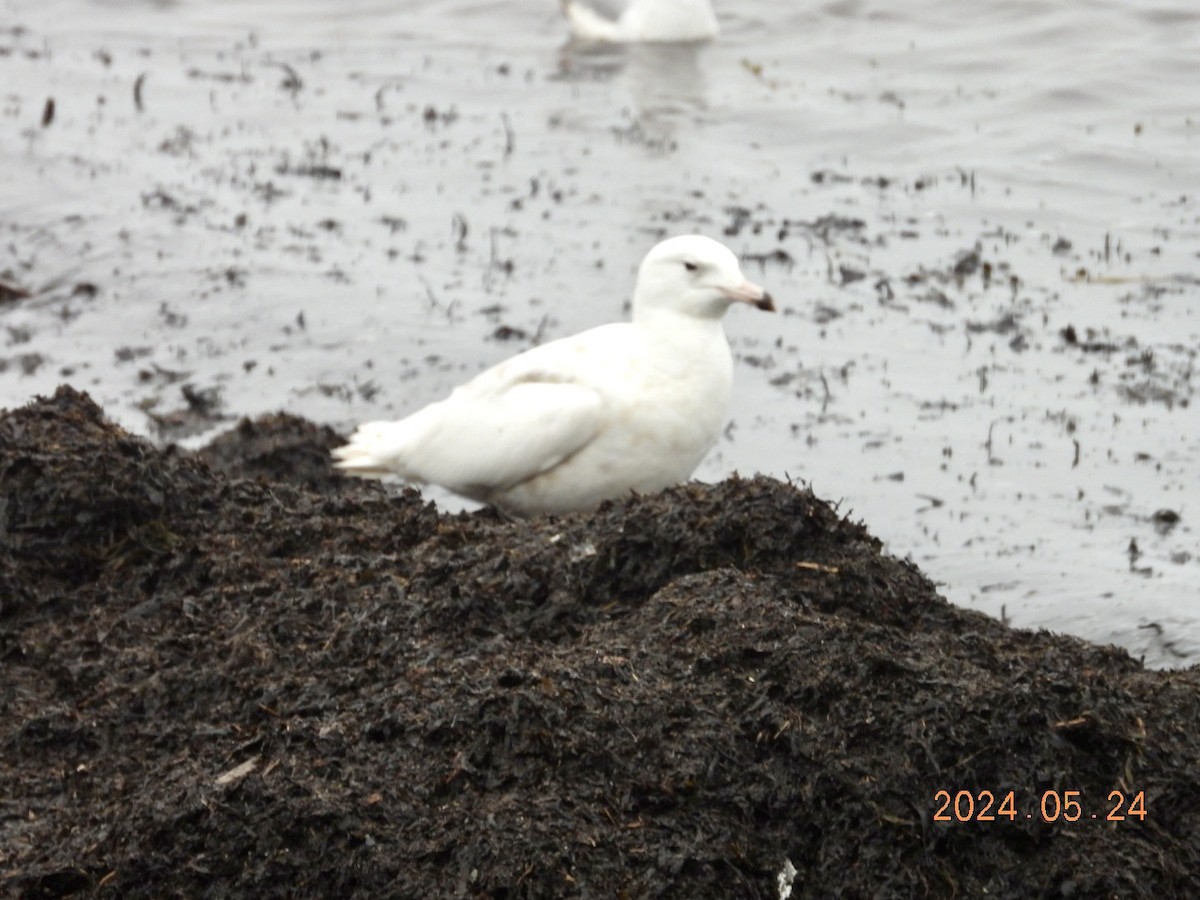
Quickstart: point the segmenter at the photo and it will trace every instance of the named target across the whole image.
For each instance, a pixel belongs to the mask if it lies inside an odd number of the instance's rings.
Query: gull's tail
[[[404,422],[375,421],[362,424],[353,434],[348,443],[331,451],[335,467],[351,475],[370,478],[381,478],[389,476],[397,476],[412,481],[414,477],[403,464],[403,448],[407,441],[409,429]]]

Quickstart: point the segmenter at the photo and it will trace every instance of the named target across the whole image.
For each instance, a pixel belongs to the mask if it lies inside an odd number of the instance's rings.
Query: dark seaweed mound
[[[877,540],[806,490],[763,478],[686,486],[569,517],[511,521],[493,512],[441,516],[418,495],[340,479],[324,467],[335,434],[284,415],[244,423],[197,455],[158,449],[110,424],[87,396],[68,389],[0,417],[0,893],[20,897],[596,897],[777,898],[786,864],[797,870],[790,896],[1186,897],[1200,893],[1200,676],[1196,670],[1148,672],[1122,652],[1047,633],[1024,633],[946,603],[917,568],[882,554]],[[939,822],[937,792],[1014,795],[1016,818]],[[1080,821],[1043,821],[1044,792],[1079,791]],[[1107,822],[1111,791],[1145,798],[1146,817]]]

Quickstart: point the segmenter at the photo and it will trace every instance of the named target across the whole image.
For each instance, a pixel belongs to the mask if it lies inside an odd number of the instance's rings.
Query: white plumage
[[[605,325],[530,349],[491,368],[454,390],[449,397],[396,422],[372,422],[361,425],[346,445],[335,450],[336,465],[348,473],[369,477],[396,475],[408,481],[438,484],[466,497],[524,514],[555,513],[591,508],[604,499],[657,490],[686,480],[716,441],[724,425],[732,384],[732,358],[721,320],[731,303],[742,302],[773,311],[770,295],[744,278],[735,255],[717,241],[695,235],[670,238],[653,248],[639,267],[631,322]]]
[[[562,0],[562,7],[574,37],[578,40],[596,42],[695,42],[713,40],[719,33],[718,23],[709,0],[631,0],[625,8],[610,18],[595,8],[591,0]]]

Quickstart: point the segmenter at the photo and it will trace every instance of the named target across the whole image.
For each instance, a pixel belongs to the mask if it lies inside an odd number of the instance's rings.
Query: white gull
[[[562,6],[574,38],[584,41],[618,43],[635,42],[695,42],[713,40],[719,34],[719,26],[709,0],[631,0],[624,9],[616,10],[611,18],[607,17],[593,5],[593,0],[562,0]]]
[[[732,388],[732,356],[722,325],[723,314],[735,301],[774,311],[771,296],[743,276],[737,258],[728,248],[705,236],[670,237],[653,248],[640,265],[632,305],[632,322],[606,325],[535,347],[496,365],[457,388],[448,396],[399,421],[361,424],[347,444],[333,451],[338,467],[351,474],[368,477],[398,476],[410,482],[437,484],[463,496],[523,514],[560,513],[591,508],[603,500],[660,489],[686,480],[717,440],[724,426]]]

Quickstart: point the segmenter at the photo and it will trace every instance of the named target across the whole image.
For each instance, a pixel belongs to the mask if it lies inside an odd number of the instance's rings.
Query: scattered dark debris
[[[195,80],[208,80],[223,83],[236,83],[249,84],[254,80],[246,70],[235,72],[208,72],[194,67],[187,70],[186,74],[188,78]]]
[[[944,291],[934,285],[929,285],[923,292],[913,297],[919,302],[928,303],[946,309],[954,309],[956,305]]]
[[[922,284],[947,284],[961,287],[964,280],[978,272],[985,288],[990,287],[996,269],[1004,270],[1008,267],[1002,263],[997,266],[982,258],[980,248],[977,244],[974,248],[961,251],[955,256],[954,261],[947,270],[929,269],[922,267],[905,275],[903,281],[911,287]],[[1014,276],[1009,280],[1015,291],[1018,281]],[[923,299],[937,301],[937,294],[928,295]]]
[[[854,181],[854,177],[852,176],[830,170],[816,170],[811,173],[810,178],[812,182],[816,184],[835,183],[848,183]]]
[[[1065,343],[1070,346],[1077,347],[1084,352],[1095,353],[1111,353],[1120,350],[1119,344],[1109,341],[1100,341],[1094,339],[1095,332],[1091,329],[1087,329],[1088,340],[1081,341],[1076,330],[1073,325],[1068,325],[1060,330],[1060,335]]]
[[[988,332],[1003,335],[1012,334],[1020,329],[1021,322],[1017,314],[1011,312],[1007,312],[988,322],[981,322],[968,320],[965,324],[966,331],[973,334]]]
[[[505,258],[500,257],[497,246],[497,229],[492,228],[490,232],[490,248],[487,274],[485,284],[490,284],[490,280],[493,274],[498,272],[506,277],[512,277],[516,267],[515,261],[511,257]]]
[[[1165,630],[1160,623],[1150,622],[1138,626],[1139,630],[1149,631],[1154,636],[1154,642],[1161,653],[1180,659],[1187,658],[1188,653],[1179,647],[1178,642],[1167,638]]]
[[[118,347],[114,352],[115,360],[119,363],[130,362],[140,358],[144,358],[153,354],[155,348],[148,346],[141,346],[137,347],[129,346]]]
[[[32,296],[32,292],[14,280],[10,273],[6,273],[0,274],[0,303],[10,303],[26,299]]]
[[[1116,389],[1125,400],[1142,405],[1157,403],[1169,408],[1179,405],[1186,408],[1189,404],[1188,398],[1172,387],[1157,380],[1145,379],[1135,382],[1122,382]]]
[[[770,378],[768,383],[776,387],[786,387],[790,385],[799,377],[797,372],[790,371],[786,371]]]
[[[1126,552],[1129,560],[1129,570],[1135,573],[1139,573],[1147,575],[1152,574],[1152,569],[1144,567],[1138,567],[1137,562],[1142,557],[1142,552],[1137,542],[1136,538],[1131,538]]]
[[[402,217],[386,215],[380,217],[379,221],[387,227],[393,235],[407,230],[407,220]]]
[[[175,213],[179,219],[198,212],[198,207],[192,204],[187,204],[182,202],[163,188],[156,188],[155,190],[141,194],[141,201],[144,208],[154,210],[163,210]]]
[[[41,122],[41,127],[45,128],[52,124],[55,118],[56,106],[54,97],[49,97],[45,102]]]
[[[46,357],[36,352],[18,354],[9,358],[0,357],[0,373],[7,371],[12,365],[18,368],[24,376],[34,375],[47,361]]]
[[[491,335],[491,339],[499,341],[527,341],[529,338],[529,333],[522,328],[505,324],[502,324],[495,328]]]
[[[741,63],[742,67],[756,78],[762,80],[764,76],[764,69],[763,65],[746,58],[742,58]]]
[[[138,378],[141,383],[148,383],[155,382],[163,384],[173,384],[183,380],[190,376],[190,372],[179,370],[168,370],[153,362],[148,369],[139,370]]]
[[[349,385],[320,382],[314,385],[314,390],[322,396],[326,397],[339,399],[348,402],[352,400],[354,396],[354,392]]]
[[[838,269],[839,285],[844,286],[863,279],[866,277],[866,273],[861,270],[844,265],[839,265]]]
[[[971,249],[960,252],[956,257],[952,269],[953,275],[960,280],[970,276],[980,270],[981,261],[980,248],[977,246]]]
[[[835,233],[850,232],[856,235],[866,228],[866,222],[862,219],[831,214],[827,214],[811,222],[787,219],[787,226],[805,231],[817,237],[826,243],[830,242],[832,237]]]
[[[752,216],[752,211],[748,208],[737,206],[726,207],[725,212],[731,217],[731,221],[722,229],[725,236],[732,237],[738,236],[747,226],[753,227]],[[756,235],[761,229],[761,224],[755,230]]]
[[[443,516],[414,493],[321,474],[334,433],[284,415],[244,422],[197,455],[156,448],[109,423],[86,396],[62,387],[54,396],[0,416],[0,652],[4,667],[0,723],[1,893],[26,898],[87,894],[232,897],[369,896],[778,898],[778,875],[794,866],[801,895],[1194,897],[1200,884],[1200,669],[1148,673],[1124,652],[1045,632],[1023,632],[945,602],[914,565],[883,555],[878,540],[805,490],[763,478],[688,485],[568,517],[513,520],[491,511]],[[966,802],[942,804],[939,790],[952,798],[1014,797],[1012,819],[956,821]],[[1145,800],[1146,816],[1105,822],[1116,792]],[[1042,817],[1070,792],[1083,815]]]
[[[363,382],[355,381],[356,392],[361,399],[367,402],[372,402],[381,392],[381,388],[376,381],[369,379]]]
[[[457,110],[454,106],[444,110],[439,110],[432,105],[428,105],[423,108],[422,117],[425,124],[432,128],[438,125],[451,125],[460,117]]]
[[[375,105],[377,112],[384,113],[386,106],[385,98],[388,93],[402,91],[406,85],[401,79],[394,79],[380,86],[376,91],[374,95]]]
[[[842,309],[824,304],[819,303],[813,308],[812,318],[815,323],[820,324],[824,324],[842,317],[846,313]]]
[[[795,260],[792,255],[782,248],[777,248],[767,253],[744,253],[741,258],[744,262],[757,264],[761,270],[765,270],[769,262],[780,265],[789,271],[795,266]]]
[[[1155,355],[1153,349],[1145,348],[1135,355],[1127,358],[1125,362],[1127,367],[1140,369],[1148,373],[1155,371]]]
[[[288,63],[276,61],[271,64],[283,70],[285,75],[284,79],[280,83],[279,88],[294,95],[300,92],[304,88],[304,83],[294,68]]]
[[[1179,523],[1181,519],[1180,513],[1174,510],[1164,508],[1156,511],[1150,518],[1159,534],[1166,534],[1173,530]]]
[[[501,112],[500,118],[505,136],[505,141],[503,155],[506,159],[511,156],[515,148],[515,135],[510,118],[507,113]]]
[[[190,383],[186,383],[181,388],[181,392],[191,411],[200,415],[209,415],[221,405],[221,388],[215,387],[200,389]]]
[[[228,265],[225,269],[209,271],[209,276],[220,280],[230,287],[238,288],[245,287],[249,273],[246,269]],[[186,317],[184,317],[184,323],[186,323]]]
[[[186,326],[188,322],[188,315],[177,312],[173,309],[164,301],[159,305],[158,315],[164,326],[172,328],[181,328]],[[239,271],[231,268],[224,273],[227,281],[231,283],[236,283],[236,275],[231,279],[230,274]]]
[[[456,252],[465,253],[467,249],[467,240],[470,230],[469,224],[464,214],[460,212],[455,212],[452,217],[451,224],[451,229],[454,236]]]
[[[180,205],[176,199],[161,188],[141,195],[142,205],[148,208],[156,208],[177,209]]]
[[[275,200],[289,196],[290,191],[284,191],[282,187],[278,187],[274,181],[259,181],[254,187],[254,192],[265,203],[275,203]],[[341,178],[341,172],[337,172],[337,178]]]
[[[312,178],[320,180],[341,180],[343,173],[341,168],[324,164],[304,164],[293,166],[285,162],[278,165],[275,169],[276,174]]]
[[[762,355],[742,353],[738,355],[738,360],[753,368],[768,370],[775,368],[776,364],[774,357],[770,355]]]
[[[197,137],[194,131],[186,126],[181,125],[176,127],[175,131],[161,142],[158,147],[159,152],[173,156],[184,156],[191,153]]]
[[[142,405],[161,439],[175,441],[210,430],[220,422],[227,421],[230,417],[219,412],[222,403],[220,387],[198,388],[189,382],[181,386],[180,391],[186,404],[184,407],[165,413],[158,413],[153,408],[153,400]]]

